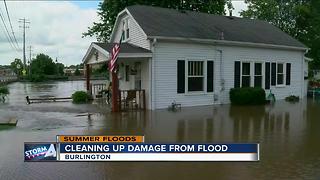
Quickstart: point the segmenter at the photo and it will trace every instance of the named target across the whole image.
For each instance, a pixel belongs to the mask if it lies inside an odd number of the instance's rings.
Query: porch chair
[[[124,109],[128,109],[130,108],[130,104],[132,109],[134,108],[132,107],[137,107],[138,103],[137,105],[136,98],[136,91],[134,90],[128,90],[127,92],[127,96],[125,97],[123,101],[124,107]]]

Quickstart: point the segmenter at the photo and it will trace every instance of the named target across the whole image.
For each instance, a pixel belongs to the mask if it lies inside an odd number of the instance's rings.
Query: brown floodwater
[[[0,105],[0,118],[7,118],[14,117],[18,119],[17,128],[0,127],[0,179],[137,179],[257,179],[320,179],[320,101],[311,99],[304,99],[297,103],[290,103],[283,101],[277,101],[274,105],[241,107],[228,105],[207,106],[188,108],[184,108],[177,112],[162,110],[142,112],[130,112],[115,114],[111,114],[108,105],[98,102],[92,104],[76,105],[70,102],[52,103],[45,103],[26,105],[25,98],[26,94],[32,97],[43,96],[55,96],[59,97],[70,96],[73,91],[84,89],[84,82],[80,81],[68,82],[33,83],[14,83],[9,85],[11,93],[6,103]],[[23,142],[40,142],[55,141],[56,134],[83,135],[145,135],[145,141],[149,143],[178,142],[193,143],[197,142],[220,143],[236,142],[245,143],[260,142],[260,162],[254,162],[38,162],[28,163],[23,161]],[[91,117],[77,115],[86,112],[94,113]]]

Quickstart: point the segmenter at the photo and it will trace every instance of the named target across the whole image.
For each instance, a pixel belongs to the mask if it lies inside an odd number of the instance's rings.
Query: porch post
[[[118,78],[116,73],[114,72],[112,72],[112,112],[119,112],[119,108],[118,99],[119,95],[118,92],[119,94],[118,83]]]
[[[86,86],[87,92],[90,92],[90,65],[88,64],[86,64]]]

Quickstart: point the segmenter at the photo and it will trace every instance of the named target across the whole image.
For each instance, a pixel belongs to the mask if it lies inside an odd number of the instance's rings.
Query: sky
[[[82,38],[82,33],[86,31],[88,27],[92,25],[92,23],[98,21],[96,10],[100,1],[102,0],[96,0],[86,1],[82,0],[76,1],[6,1],[13,29],[20,49],[22,49],[22,42],[23,32],[19,26],[23,25],[18,22],[20,18],[27,18],[30,22],[29,27],[26,31],[26,47],[32,46],[32,57],[39,53],[44,53],[68,66],[73,64],[77,64],[81,63],[82,59],[86,52],[91,42],[97,41],[94,37],[88,37]],[[1,20],[0,21],[0,65],[10,64],[16,57],[22,59],[22,51],[15,51],[8,42],[5,35],[5,30]],[[238,16],[240,11],[247,8],[242,0],[236,0],[232,2],[234,7],[233,15]],[[0,3],[0,12],[4,19],[10,33],[11,31],[10,26],[3,1],[1,0]],[[29,59],[29,48],[26,48],[26,55],[28,61]]]

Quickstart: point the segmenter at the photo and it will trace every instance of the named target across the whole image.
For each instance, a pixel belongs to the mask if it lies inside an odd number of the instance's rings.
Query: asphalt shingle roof
[[[188,11],[182,11],[171,9],[157,7],[137,5],[127,7],[127,8],[137,22],[148,36],[178,37],[181,38],[192,38],[216,40],[221,40],[268,44],[275,45],[281,45],[306,48],[306,46],[279,29],[265,21],[234,17],[224,16]]]
[[[137,46],[131,45],[133,44],[126,43],[122,43],[121,46],[121,53],[151,53],[151,51]],[[102,43],[94,42],[94,44],[95,44],[109,52],[111,52],[112,49],[114,45],[113,43]]]

